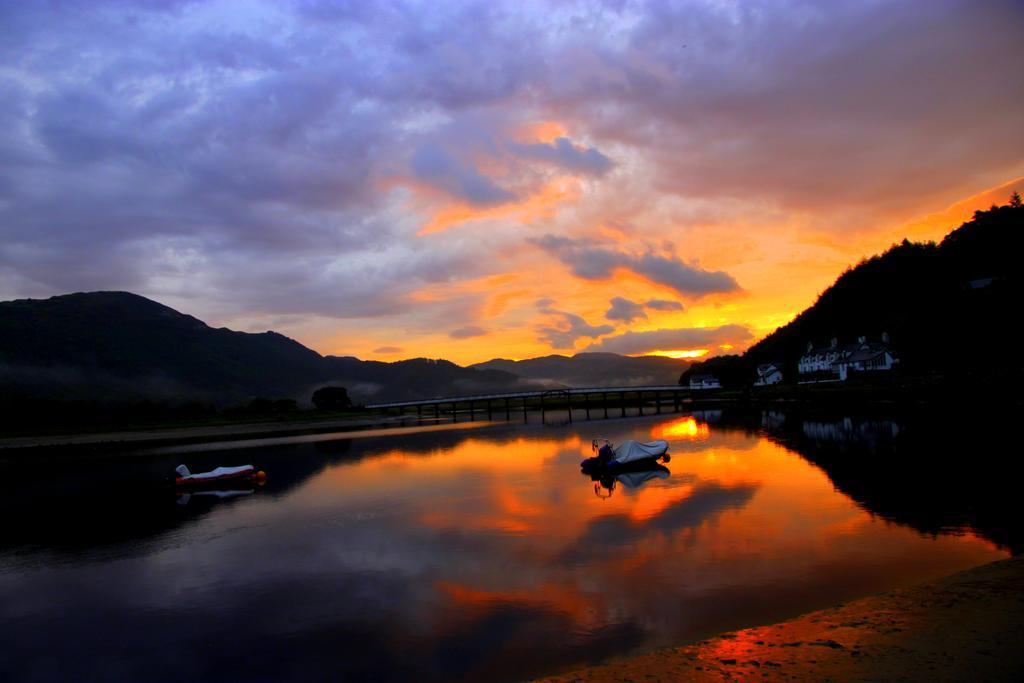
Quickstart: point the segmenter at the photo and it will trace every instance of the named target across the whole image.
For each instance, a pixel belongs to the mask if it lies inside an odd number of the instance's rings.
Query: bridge
[[[653,403],[655,413],[661,413],[663,402],[672,406],[675,411],[679,410],[682,401],[691,397],[691,390],[678,385],[648,386],[567,388],[447,397],[371,404],[365,405],[366,409],[404,414],[413,408],[421,419],[425,409],[437,419],[443,414],[450,415],[454,421],[461,405],[463,412],[468,412],[471,420],[475,420],[477,412],[486,415],[488,420],[493,419],[495,413],[504,413],[506,420],[510,420],[512,413],[522,412],[525,419],[530,406],[544,413],[547,409],[563,408],[568,410],[569,421],[573,422],[573,408],[585,410],[589,420],[592,409],[602,410],[607,418],[610,406],[617,406],[624,418],[627,404],[636,405],[643,416],[645,405]]]

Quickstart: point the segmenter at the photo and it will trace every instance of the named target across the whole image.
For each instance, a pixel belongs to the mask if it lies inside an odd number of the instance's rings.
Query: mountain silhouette
[[[0,302],[0,384],[8,395],[91,400],[204,400],[223,404],[242,401],[256,396],[291,397],[307,402],[314,388],[328,384],[347,386],[356,401],[423,398],[458,393],[524,388],[520,378],[500,371],[469,369],[444,360],[415,359],[386,363],[322,355],[276,332],[253,334],[212,327],[197,319],[146,298],[126,292],[93,292],[57,296],[47,299]]]
[[[574,356],[555,355],[516,361],[504,359],[496,359],[469,366],[473,368],[505,371],[526,379],[553,385],[576,386],[622,386],[667,385],[675,384],[680,372],[689,367],[689,361],[658,356],[648,356],[632,357],[609,353],[581,353]]]
[[[0,302],[0,386],[9,400],[19,397],[95,401],[203,401],[223,405],[245,402],[255,397],[293,398],[306,403],[315,389],[327,385],[345,386],[356,403],[526,390],[552,386],[671,384],[688,362],[662,357],[631,358],[614,354],[580,354],[574,357],[555,356],[519,361],[497,359],[465,368],[446,360],[418,358],[393,362],[366,361],[352,357],[324,356],[275,331],[256,334],[211,327],[197,318],[129,292],[91,292],[57,296],[47,299]]]

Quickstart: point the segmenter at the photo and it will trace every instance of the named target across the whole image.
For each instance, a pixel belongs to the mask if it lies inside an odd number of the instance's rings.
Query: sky
[[[999,0],[583,2],[341,2],[0,0],[0,300],[77,292],[127,289],[219,326],[285,334],[322,353],[383,360],[440,356],[460,363],[586,351],[693,356],[741,351],[810,305],[845,268],[901,239],[938,239],[973,213],[1024,187],[1024,2]]]

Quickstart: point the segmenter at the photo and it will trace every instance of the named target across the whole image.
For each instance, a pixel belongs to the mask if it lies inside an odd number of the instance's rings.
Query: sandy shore
[[[98,446],[136,447],[224,440],[254,437],[270,437],[322,433],[372,427],[397,426],[410,419],[395,416],[371,415],[366,417],[352,417],[286,422],[271,422],[166,428],[97,433],[0,438],[0,450],[6,455],[12,455],[22,449]]]
[[[669,648],[541,679],[548,681],[698,681],[751,680],[879,681],[1024,681],[1024,555],[974,568],[931,583],[857,600],[778,624],[741,630],[688,646]]]

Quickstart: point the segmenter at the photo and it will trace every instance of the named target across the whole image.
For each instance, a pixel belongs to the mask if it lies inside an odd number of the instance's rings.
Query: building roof
[[[861,362],[876,358],[890,351],[889,347],[885,344],[874,342],[859,345],[856,350],[833,364]]]
[[[708,374],[699,374],[697,375],[692,375],[690,378],[690,382],[696,382],[713,381],[717,382],[718,381],[716,377],[712,375]]]
[[[801,358],[809,357],[826,354],[830,352],[839,352],[846,347],[833,347],[829,346],[829,347],[814,348],[804,353]]]
[[[813,349],[801,356],[801,360],[830,352],[838,354],[839,358],[838,362],[848,362],[855,355],[868,350],[872,350],[871,355],[864,358],[859,358],[856,360],[864,360],[877,356],[880,352],[887,351],[892,352],[890,346],[884,342],[876,341],[869,342],[860,342],[842,345],[835,347],[826,347],[819,349]]]

